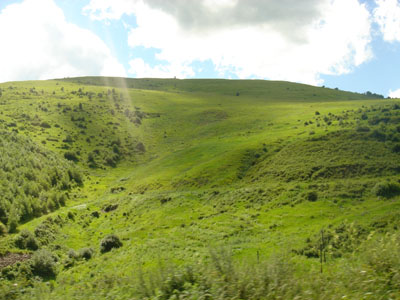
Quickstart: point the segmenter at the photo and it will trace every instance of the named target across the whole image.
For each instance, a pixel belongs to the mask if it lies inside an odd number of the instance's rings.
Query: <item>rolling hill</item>
[[[400,224],[400,101],[395,99],[372,99],[367,95],[293,83],[256,80],[219,80],[135,79],[100,77],[82,77],[52,80],[2,83],[0,101],[0,183],[2,187],[0,198],[0,299],[296,299],[398,299],[400,269],[398,228]]]

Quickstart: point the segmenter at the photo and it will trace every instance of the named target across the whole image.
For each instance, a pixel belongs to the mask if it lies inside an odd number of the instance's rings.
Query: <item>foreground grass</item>
[[[252,260],[241,263],[232,260],[230,252],[225,250],[211,250],[209,260],[181,266],[165,264],[161,262],[155,269],[144,271],[139,265],[130,273],[121,276],[105,273],[101,276],[88,282],[84,282],[74,279],[60,279],[56,285],[45,283],[39,281],[34,283],[34,288],[22,291],[17,287],[7,290],[5,295],[11,299],[18,297],[22,299],[181,299],[399,299],[400,287],[397,280],[400,275],[399,235],[395,234],[381,238],[371,237],[369,241],[364,243],[361,250],[348,255],[334,265],[327,263],[323,264],[324,272],[320,273],[320,268],[316,263],[308,268],[286,255],[273,255],[268,260],[256,261]],[[73,284],[75,289],[65,289],[65,284]]]

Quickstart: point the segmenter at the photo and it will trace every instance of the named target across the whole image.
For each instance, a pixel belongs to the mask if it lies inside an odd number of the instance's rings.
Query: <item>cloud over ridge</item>
[[[372,55],[369,44],[371,40],[371,16],[365,6],[356,0],[326,0],[320,1],[310,0],[302,1],[284,0],[280,1],[232,0],[215,1],[209,0],[192,1],[130,0],[115,0],[111,3],[103,0],[92,0],[84,10],[91,18],[98,20],[118,20],[124,14],[136,16],[137,26],[130,30],[128,41],[134,52],[136,47],[154,48],[160,50],[156,57],[160,65],[143,65],[144,61],[137,57],[130,62],[131,68],[130,72],[137,76],[159,74],[161,68],[163,76],[171,76],[189,77],[196,73],[192,63],[197,62],[211,61],[221,76],[232,74],[240,78],[262,78],[288,80],[316,84],[321,83],[320,74],[344,74],[370,59]]]

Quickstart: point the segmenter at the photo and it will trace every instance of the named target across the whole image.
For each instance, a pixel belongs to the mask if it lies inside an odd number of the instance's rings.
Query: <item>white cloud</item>
[[[400,41],[400,3],[396,0],[376,0],[377,7],[374,10],[374,19],[379,26],[381,31],[383,35],[384,40],[390,42]]]
[[[137,77],[144,78],[171,78],[175,77],[180,78],[193,77],[195,74],[192,68],[187,66],[175,65],[157,65],[153,67],[146,63],[143,59],[139,58],[135,58],[129,62],[130,67],[129,72],[130,73]]]
[[[389,93],[389,95],[388,96],[392,98],[400,98],[400,89],[398,89],[394,91],[390,90]]]
[[[112,4],[104,0],[92,0],[85,9],[86,13],[99,20],[118,19],[125,13],[135,15],[137,26],[129,31],[128,43],[133,48],[140,46],[159,49],[155,59],[163,61],[163,65],[151,68],[137,60],[130,63],[137,68],[151,74],[167,69],[190,76],[191,72],[187,72],[193,62],[211,60],[217,71],[222,74],[229,72],[235,74],[240,78],[262,78],[286,80],[315,84],[321,83],[320,74],[344,74],[371,58],[372,54],[369,47],[371,26],[370,14],[364,5],[355,0],[294,1],[290,0],[273,1],[239,0],[224,0],[223,3],[209,0],[198,1],[124,0],[114,0]],[[212,3],[221,3],[218,7]]]
[[[89,75],[105,75],[126,76],[125,71],[123,67],[112,54],[103,41],[90,31],[66,22],[63,12],[52,0],[26,0],[21,3],[9,5],[0,12],[0,35],[1,39],[0,54],[0,81],[36,79],[45,79]]]

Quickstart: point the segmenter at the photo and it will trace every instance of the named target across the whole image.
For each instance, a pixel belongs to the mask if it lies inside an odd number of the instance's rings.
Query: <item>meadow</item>
[[[396,99],[375,99],[370,95],[285,82],[254,80],[216,80],[134,79],[95,77],[83,77],[43,81],[10,82],[0,84],[0,187],[0,299],[400,299],[399,227],[400,223],[400,101]]]

